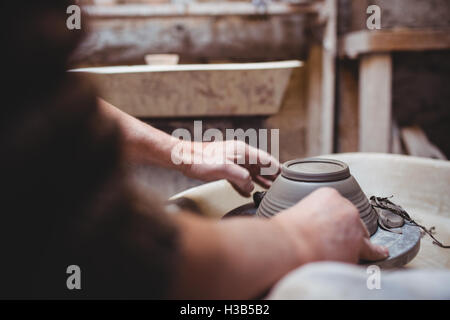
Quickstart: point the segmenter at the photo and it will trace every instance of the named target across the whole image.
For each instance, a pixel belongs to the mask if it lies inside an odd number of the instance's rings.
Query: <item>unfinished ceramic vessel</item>
[[[274,182],[261,202],[257,211],[257,216],[269,218],[281,211],[294,205],[315,190],[322,187],[330,187],[336,189],[343,196],[352,202],[358,209],[360,213],[360,217],[366,226],[371,236],[377,231],[378,223],[378,215],[370,204],[366,196],[357,182],[351,174],[348,165],[340,161],[336,160],[316,158],[310,158],[308,159],[298,159],[289,161],[283,164],[280,175]]]

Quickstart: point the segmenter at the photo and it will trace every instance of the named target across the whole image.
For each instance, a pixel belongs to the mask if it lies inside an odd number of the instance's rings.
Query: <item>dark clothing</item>
[[[69,54],[74,48],[81,35],[78,31],[68,31],[65,25],[67,1],[58,0],[23,3],[23,9],[14,0],[2,5],[2,29],[10,35],[9,45],[2,50],[2,63],[6,64],[2,75],[5,88],[1,108],[0,131],[0,179],[1,183],[0,262],[0,298],[160,298],[165,296],[176,257],[176,229],[154,198],[144,189],[132,180],[122,161],[121,134],[116,125],[99,114],[94,92],[87,83],[66,72]],[[66,285],[68,265],[78,265],[81,270],[81,290],[69,290]]]

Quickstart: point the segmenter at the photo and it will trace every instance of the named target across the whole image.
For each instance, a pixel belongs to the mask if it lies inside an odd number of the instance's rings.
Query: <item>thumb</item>
[[[372,243],[371,243],[369,238],[363,238],[363,242],[360,253],[360,258],[364,260],[373,261],[381,260],[385,259],[389,256],[389,252],[387,248],[382,246],[376,245]]]
[[[248,170],[228,160],[223,167],[223,178],[227,179],[238,192],[245,197],[249,197],[254,188],[254,184],[253,184],[251,176]]]

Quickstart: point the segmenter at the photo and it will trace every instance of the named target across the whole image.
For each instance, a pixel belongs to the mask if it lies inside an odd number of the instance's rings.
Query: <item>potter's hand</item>
[[[241,141],[199,142],[182,141],[159,130],[123,112],[100,98],[99,103],[100,109],[104,115],[116,121],[122,129],[125,160],[133,164],[146,164],[179,170],[190,177],[206,181],[210,181],[222,179],[227,179],[239,193],[245,196],[249,196],[254,187],[252,180],[264,187],[269,187],[272,181],[278,174],[280,166],[278,161],[267,153],[252,147]]]
[[[180,142],[172,151],[172,161],[179,165],[179,169],[187,176],[206,181],[212,181],[222,179],[227,179],[240,194],[249,197],[254,188],[253,181],[266,188],[270,187],[271,183],[276,177],[280,170],[280,165],[278,161],[266,152],[252,147],[241,141],[229,140],[231,141],[209,142]]]
[[[357,208],[349,201],[340,195],[334,188],[323,188],[317,190],[294,206],[275,216],[273,220],[277,221],[292,235],[292,239],[298,244],[298,251],[308,262],[326,260],[330,260],[355,263],[360,259],[371,260],[382,260],[389,256],[387,248],[372,244],[369,239],[369,233],[360,218]]]

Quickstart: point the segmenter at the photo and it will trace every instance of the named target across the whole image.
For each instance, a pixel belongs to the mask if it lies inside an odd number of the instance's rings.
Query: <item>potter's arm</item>
[[[181,260],[177,265],[176,275],[171,290],[171,298],[206,299],[244,299],[257,298],[285,274],[303,262],[292,242],[284,232],[282,226],[272,222],[247,218],[232,219],[218,223],[213,223],[207,220],[185,214],[181,214],[178,220],[180,227]]]
[[[116,121],[121,127],[125,141],[125,152],[126,160],[131,163],[156,165],[180,171],[187,176],[204,181],[212,181],[222,179],[227,179],[239,193],[249,197],[254,187],[253,180],[264,187],[269,187],[272,180],[276,178],[279,168],[279,162],[267,153],[249,146],[240,141],[222,141],[211,143],[216,152],[212,154],[204,152],[206,144],[199,142],[191,143],[183,143],[184,152],[191,155],[191,160],[195,157],[205,160],[199,163],[172,162],[172,150],[181,141],[129,115],[103,100],[99,99],[99,108],[104,115]],[[234,162],[234,152],[227,153],[229,142],[241,146],[239,156],[247,158],[252,155],[258,159],[257,164],[247,164],[240,166]],[[263,176],[259,173],[262,166],[272,168],[272,174]],[[217,155],[221,157],[221,162],[217,163]],[[209,157],[211,161],[206,161],[205,157]]]
[[[102,99],[98,99],[98,104],[100,109],[103,114],[117,122],[121,128],[125,139],[125,154],[128,161],[132,163],[156,165],[168,168],[177,169],[171,160],[171,149],[180,141],[164,132],[153,127],[124,112]]]
[[[387,249],[370,244],[367,231],[360,219],[358,211],[350,202],[341,196],[333,189],[322,188],[314,192],[296,205],[271,219],[237,218],[215,222],[184,214],[177,215],[180,233],[179,243],[180,247],[180,261],[176,264],[175,276],[171,290],[172,297],[181,298],[232,299],[246,299],[259,297],[285,274],[304,263],[329,260],[355,263],[361,258],[368,260],[385,259],[388,254]]]

